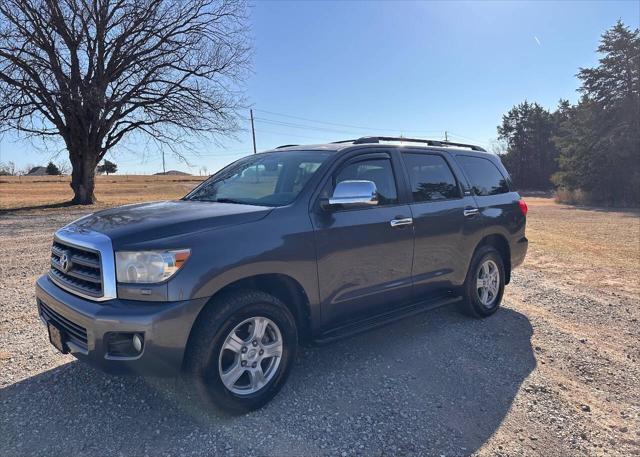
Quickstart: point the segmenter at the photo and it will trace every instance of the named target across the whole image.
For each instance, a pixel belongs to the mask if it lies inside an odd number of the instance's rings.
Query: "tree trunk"
[[[74,196],[71,202],[72,204],[87,205],[93,204],[97,201],[94,194],[96,160],[97,154],[86,153],[81,155],[71,154],[72,173],[72,177],[70,185],[74,192]]]

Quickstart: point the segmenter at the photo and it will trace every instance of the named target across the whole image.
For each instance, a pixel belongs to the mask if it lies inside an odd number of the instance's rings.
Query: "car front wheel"
[[[297,349],[297,333],[295,320],[287,307],[277,298],[259,291],[239,291],[216,298],[202,313],[194,327],[187,352],[185,365],[190,379],[205,402],[223,412],[237,414],[260,408],[274,397],[286,381]]]
[[[278,371],[283,351],[283,339],[282,334],[277,324],[269,318],[262,316],[255,316],[244,320],[234,327],[225,339],[218,356],[218,374],[225,387],[231,392],[240,396],[250,395],[258,392],[269,383]]]

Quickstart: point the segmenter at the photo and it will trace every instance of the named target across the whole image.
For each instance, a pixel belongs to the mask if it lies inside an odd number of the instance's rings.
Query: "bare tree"
[[[489,150],[495,154],[499,156],[503,156],[507,154],[508,150],[508,143],[504,139],[498,138],[490,141],[490,146]]]
[[[223,136],[237,129],[236,113],[242,102],[238,89],[246,74],[249,56],[246,20],[246,6],[243,0],[0,0],[0,125],[4,129],[15,129],[29,136],[62,138],[69,154],[72,170],[73,204],[95,203],[94,190],[95,167],[108,151],[132,133],[141,133],[173,148],[190,135]]]
[[[16,167],[14,162],[12,161],[5,162],[7,163],[0,162],[0,174],[8,175],[12,176],[16,175]]]
[[[28,175],[29,172],[36,167],[35,165],[31,164],[27,164],[21,169],[16,172],[16,175],[21,176],[23,176]]]
[[[61,175],[67,175],[69,174],[71,170],[69,165],[68,162],[64,161],[61,161],[56,164],[58,168],[60,171]]]

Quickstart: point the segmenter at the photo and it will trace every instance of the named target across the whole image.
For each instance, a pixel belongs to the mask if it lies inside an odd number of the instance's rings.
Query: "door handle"
[[[414,222],[412,218],[401,218],[399,219],[392,219],[390,222],[391,227],[396,227],[401,226],[410,225]]]
[[[479,213],[479,209],[477,208],[465,208],[463,212],[463,213],[465,217],[470,217],[478,214]]]

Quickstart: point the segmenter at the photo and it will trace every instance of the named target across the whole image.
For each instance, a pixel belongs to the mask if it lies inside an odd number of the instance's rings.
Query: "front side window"
[[[242,160],[237,164],[214,175],[208,180],[185,197],[186,200],[191,200],[266,206],[281,206],[289,204],[293,201],[330,153],[319,151],[289,151],[264,154]]]
[[[413,202],[421,202],[460,198],[460,191],[454,176],[444,158],[438,155],[410,153],[404,153],[403,158],[408,170],[413,198]]]
[[[510,192],[506,179],[500,171],[490,160],[480,157],[458,156],[458,160],[465,172],[471,182],[475,195],[482,196],[496,195]]]
[[[396,183],[390,159],[373,159],[355,162],[347,165],[336,175],[334,182],[334,188],[337,183],[348,180],[366,180],[374,182],[376,186],[378,194],[379,205],[394,204],[398,202]]]

